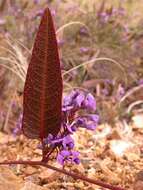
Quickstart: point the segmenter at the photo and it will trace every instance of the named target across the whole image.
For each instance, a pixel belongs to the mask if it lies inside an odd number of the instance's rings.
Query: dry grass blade
[[[10,58],[0,57],[0,59],[4,61],[8,61],[8,62],[13,64],[11,65],[14,69],[15,66],[15,69],[21,76],[25,78],[26,73],[25,72],[23,68],[24,67],[21,67],[19,63],[16,59],[11,57],[11,60]],[[1,64],[1,63],[0,62],[0,64]],[[3,64],[3,63],[2,62],[2,64]]]
[[[88,89],[81,87],[77,86],[73,86],[73,88],[71,85],[70,87],[65,89],[64,91],[67,92],[65,91],[70,91],[76,89],[81,90],[87,92],[89,92]]]
[[[11,37],[5,39],[7,39],[7,43],[8,41],[10,45],[11,43],[11,41],[17,44],[18,44],[25,49],[27,53],[29,53],[30,56],[32,54],[31,50],[28,49],[23,43],[16,39],[14,39]]]
[[[143,85],[139,85],[139,86],[133,88],[128,91],[127,92],[121,99],[119,103],[119,107],[123,101],[130,96],[135,92],[141,89],[142,87],[143,89]]]
[[[89,33],[89,29],[84,23],[77,21],[74,21],[70,22],[62,26],[58,29],[57,28],[56,34],[58,34],[66,28],[72,25],[81,25],[85,27],[88,31]]]
[[[6,43],[8,44],[9,48],[6,48],[2,46],[0,46],[0,49],[6,50],[4,51],[8,53],[9,58],[3,56],[3,58],[1,55],[0,60],[3,62],[0,62],[0,65],[11,71],[13,73],[20,78],[23,83],[25,82],[26,75],[27,71],[27,60],[24,55],[21,48],[15,44],[11,44],[13,43],[8,39],[6,39]]]
[[[126,84],[127,84],[127,78],[126,73],[124,69],[121,65],[121,64],[114,60],[109,58],[103,58],[105,57],[101,58],[95,58],[91,60],[85,62],[81,64],[76,66],[69,70],[63,73],[63,77],[73,71],[79,68],[87,65],[90,64],[100,61],[108,61],[113,63],[117,65],[122,71],[123,72]]]
[[[140,100],[136,101],[130,104],[127,109],[127,113],[129,114],[135,106],[142,104],[143,104],[143,100]]]
[[[72,87],[68,82],[64,82],[63,80],[63,85],[69,87],[67,88],[72,89]]]
[[[7,65],[4,63],[0,63],[1,66],[9,70],[17,76],[24,82],[25,81],[25,77],[24,79],[23,77],[17,70],[16,68],[15,70],[14,64],[12,64],[16,62],[12,60],[7,58],[1,57],[0,58],[3,62],[4,61],[10,61],[8,62],[12,65]]]
[[[27,66],[27,60],[23,54],[21,48],[20,48],[15,44],[13,45],[8,39],[7,41],[8,45],[13,49],[16,57],[19,61],[18,64],[19,66],[17,67],[21,67],[21,70],[22,68],[25,74],[25,78],[26,76],[27,68],[28,64]]]

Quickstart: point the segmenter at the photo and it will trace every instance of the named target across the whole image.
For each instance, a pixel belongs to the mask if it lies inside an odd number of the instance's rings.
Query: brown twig
[[[55,171],[59,172],[72,177],[75,179],[79,179],[84,181],[90,183],[100,186],[104,188],[106,188],[110,190],[125,190],[124,188],[120,187],[113,186],[109,184],[105,183],[101,181],[88,178],[85,176],[76,174],[72,172],[66,171],[68,170],[58,168],[47,164],[45,162],[39,161],[3,161],[5,162],[0,162],[0,165],[18,164],[31,165],[37,165],[42,166]]]

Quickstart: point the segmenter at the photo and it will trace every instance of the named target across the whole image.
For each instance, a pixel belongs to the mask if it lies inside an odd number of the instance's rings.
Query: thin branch
[[[88,178],[85,176],[76,174],[72,172],[66,171],[68,170],[58,168],[47,164],[45,162],[39,161],[3,161],[5,162],[0,162],[0,165],[18,164],[31,165],[37,165],[42,166],[55,171],[62,173],[66,175],[70,176],[75,179],[79,179],[87,182],[90,183],[100,186],[104,188],[106,188],[110,190],[127,190],[125,189],[120,187],[116,187],[109,184],[105,183],[101,181]]]

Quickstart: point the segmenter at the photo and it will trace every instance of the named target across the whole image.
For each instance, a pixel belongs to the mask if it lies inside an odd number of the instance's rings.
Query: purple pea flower
[[[109,16],[106,12],[102,12],[101,14],[100,12],[100,18],[102,23],[104,23],[104,24],[108,22],[109,18]]]
[[[39,4],[40,2],[40,0],[34,0],[34,4]]]
[[[71,151],[72,159],[72,163],[79,164],[80,164],[79,153],[80,152],[75,151]]]
[[[74,141],[70,135],[67,135],[67,136],[63,138],[62,144],[64,149],[73,149],[74,147]]]
[[[89,52],[89,48],[85,47],[81,47],[80,50],[81,53],[85,53]]]
[[[104,96],[108,96],[109,94],[109,92],[105,87],[102,91],[102,92]]]
[[[80,30],[80,35],[86,35],[87,37],[88,33],[88,32],[86,28],[85,27],[81,27]]]
[[[42,11],[41,9],[37,11],[35,17],[33,18],[41,17],[43,14],[43,9]]]
[[[12,109],[15,109],[16,107],[16,102],[14,100],[12,103]]]
[[[58,145],[61,144],[63,142],[63,138],[58,136],[56,138],[53,137],[52,139],[52,137],[53,135],[51,135],[51,137],[48,136],[50,138],[45,140],[47,140],[47,144],[49,144],[49,145],[56,145],[56,144]],[[50,139],[51,138],[51,139]],[[49,140],[49,141],[48,140]],[[45,142],[46,142],[46,141]]]
[[[57,161],[62,165],[64,165],[65,162],[69,162],[79,164],[80,162],[79,158],[77,157],[79,157],[79,153],[75,151],[71,151],[63,150],[58,154],[57,159]]]
[[[75,124],[78,126],[84,126],[86,121],[84,117],[78,117],[80,118],[76,118],[76,120]]]
[[[76,110],[74,109],[79,109],[82,105],[83,102],[85,98],[85,95],[83,93],[76,90],[73,90],[67,97],[66,95],[63,102],[63,106],[62,110],[64,111],[68,111],[73,109]]]
[[[119,98],[120,100],[121,96],[122,98],[125,93],[125,89],[121,84],[118,88],[117,94],[116,97],[118,100]]]
[[[140,79],[138,82],[139,85],[143,85],[143,79]]]
[[[98,123],[99,121],[99,115],[95,114],[90,114],[86,116],[89,117],[87,118],[94,122]]]
[[[57,42],[59,47],[63,46],[65,44],[65,40],[61,39],[60,38]]]
[[[105,79],[105,83],[108,84],[113,85],[114,83],[115,82],[109,79]]]
[[[44,142],[45,146],[51,150],[53,148],[58,148],[59,152],[57,156],[57,161],[62,165],[63,165],[68,162],[78,164],[80,163],[79,157],[79,153],[74,150],[75,143],[72,137],[73,133],[77,131],[78,128],[84,128],[90,130],[95,130],[97,126],[99,120],[99,116],[98,115],[93,113],[96,109],[96,103],[94,98],[91,93],[84,92],[79,90],[73,90],[70,94],[65,96],[63,100],[62,112],[62,116],[61,129],[58,135],[54,137],[52,134],[49,134],[47,138],[44,139]],[[83,111],[81,112],[86,114],[82,115],[79,115],[78,111],[79,111],[81,110]],[[86,111],[90,112],[88,113],[84,113]]]
[[[74,101],[74,105],[75,107],[79,107],[80,108],[81,107],[83,102],[85,98],[85,95],[83,93],[79,93],[75,98]]]
[[[64,165],[65,161],[68,161],[69,160],[70,152],[67,150],[63,150],[58,154],[57,159],[58,163],[61,163],[59,164]]]
[[[70,95],[65,97],[64,100],[63,108],[65,108],[62,110],[66,110],[66,107],[68,111],[68,108],[72,109],[73,107],[86,109],[89,111],[95,111],[96,109],[96,104],[95,99],[91,93],[85,94],[83,92],[77,91],[74,90]]]
[[[88,124],[86,124],[86,129],[91,130],[95,130],[97,126],[96,124],[90,123]]]
[[[92,94],[90,93],[88,93],[84,101],[84,106],[87,110],[91,111],[95,111],[96,109],[96,103],[94,98]]]
[[[78,118],[77,121],[76,125],[79,127],[85,128],[89,130],[95,130],[99,121],[99,116],[95,114],[93,114],[89,115],[91,114],[81,117]]]
[[[52,9],[54,10],[51,10],[51,13],[53,17],[56,16],[56,10]]]
[[[70,94],[64,97],[63,103],[63,107],[64,107],[68,106],[72,104],[74,99],[77,97],[78,93],[78,91],[73,90]]]

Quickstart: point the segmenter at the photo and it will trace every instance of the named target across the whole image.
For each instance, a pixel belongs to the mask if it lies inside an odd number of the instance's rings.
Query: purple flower
[[[91,114],[81,117],[77,118],[76,122],[75,123],[76,126],[79,127],[85,128],[89,130],[95,130],[99,121],[99,116],[95,114]]]
[[[83,102],[85,98],[85,95],[83,93],[79,93],[75,98],[74,101],[74,105],[75,107],[79,107],[80,108],[81,107]]]
[[[105,13],[107,12],[102,12],[101,14],[100,12],[100,16],[99,14],[101,21],[101,22],[106,23],[108,22],[109,18],[109,14]]]
[[[34,4],[39,4],[40,2],[40,0],[34,0]]]
[[[15,109],[16,107],[16,102],[14,100],[12,103],[12,109]]]
[[[91,124],[86,124],[86,129],[91,130],[95,130],[97,126],[96,124],[90,123]]]
[[[60,46],[60,47],[64,45],[65,41],[61,39],[61,40],[56,41],[58,42],[58,46]]]
[[[56,12],[53,8],[53,10],[51,10],[51,13],[53,17],[56,16]]]
[[[83,109],[81,110],[95,111],[96,109],[96,103],[94,98],[91,93],[82,92],[78,90],[73,90],[69,95],[64,98],[64,112],[67,113],[67,112],[69,113],[64,116],[68,118],[65,121],[64,125],[71,134],[77,130],[77,128],[81,127],[93,130],[93,128],[95,129],[97,125],[99,119],[98,115],[94,114],[90,114],[83,116],[77,117],[73,116],[78,110]],[[72,121],[72,122],[69,122],[69,119]],[[65,123],[68,121],[69,123]],[[89,123],[90,122],[92,123]]]
[[[75,91],[72,91],[67,97],[66,95],[64,99],[63,106],[64,110],[67,110],[64,108],[68,107],[66,108],[70,107],[72,110],[72,107],[77,108],[88,109],[90,111],[95,111],[96,109],[96,104],[95,99],[91,93],[85,94],[83,92],[77,91],[73,90]]]
[[[73,90],[70,94],[65,96],[63,100],[62,112],[62,116],[61,129],[57,136],[54,137],[52,134],[49,134],[47,138],[44,139],[44,143],[47,149],[52,150],[52,148],[56,148],[57,147],[60,152],[59,152],[57,156],[57,160],[60,164],[64,165],[67,162],[79,164],[80,162],[79,157],[78,159],[79,153],[73,150],[75,145],[74,141],[72,137],[73,133],[76,132],[79,127],[81,127],[90,130],[94,130],[97,126],[99,120],[99,116],[93,113],[86,113],[85,115],[85,111],[92,111],[92,112],[96,110],[96,103],[94,98],[91,93],[84,92],[79,90]],[[82,111],[82,116],[79,114],[81,109]],[[49,155],[47,152],[47,159]]]
[[[65,165],[63,164],[68,161],[69,162],[79,164],[80,162],[79,158],[77,157],[79,157],[79,153],[75,151],[71,151],[63,150],[58,154],[57,159],[57,160],[61,165]]]
[[[65,96],[63,106],[63,111],[69,110],[73,108],[78,109],[76,108],[87,109],[89,111],[95,111],[96,109],[96,103],[95,99],[91,93],[85,94],[83,92],[77,91],[73,90],[75,91],[73,91],[67,96]]]
[[[109,95],[109,92],[105,87],[102,91],[103,95],[105,96]]]
[[[105,83],[108,84],[113,85],[115,83],[113,81],[109,79],[105,79]]]
[[[64,107],[71,105],[72,105],[73,101],[78,94],[78,91],[73,90],[69,95],[65,96],[63,102],[63,106],[66,106]]]
[[[118,88],[117,95],[116,94],[117,99],[119,99],[125,94],[125,90],[123,86],[121,84]]]
[[[50,133],[46,139],[45,137],[43,141],[45,146],[47,145],[51,147],[52,148],[56,146],[57,145],[61,144],[61,143],[63,139],[56,137],[56,138],[51,134]],[[42,149],[42,144],[39,144],[37,148]]]
[[[118,14],[118,10],[115,8],[113,8],[112,11],[112,15],[115,16]]]
[[[63,106],[62,110],[64,111],[68,111],[73,109],[75,110],[81,108],[83,103],[85,99],[85,95],[83,94],[84,93],[76,90],[73,90],[70,94],[64,97]]]
[[[98,123],[99,121],[99,115],[95,114],[90,114],[86,116],[90,119],[90,120],[95,122]]]
[[[143,79],[140,79],[138,82],[139,85],[143,85]]]
[[[67,148],[72,149],[74,148],[74,142],[71,136],[69,135],[67,135],[67,136],[63,138],[62,144],[64,149],[69,149]]]
[[[91,93],[88,93],[84,101],[84,106],[87,110],[91,111],[95,111],[96,109],[96,104],[95,99]]]
[[[57,157],[57,161],[62,165],[64,165],[65,161],[69,160],[70,152],[66,150],[62,150],[58,155]]]
[[[85,123],[86,122],[84,117],[79,117],[78,119],[77,117],[75,124],[81,126],[83,126]]]
[[[81,53],[85,53],[89,52],[89,48],[85,47],[81,47],[80,50]]]
[[[80,30],[80,35],[88,35],[88,32],[86,28],[85,27],[81,27]]]
[[[79,164],[80,163],[80,159],[78,158],[79,156],[79,152],[75,151],[71,151],[72,161],[72,163]]]

